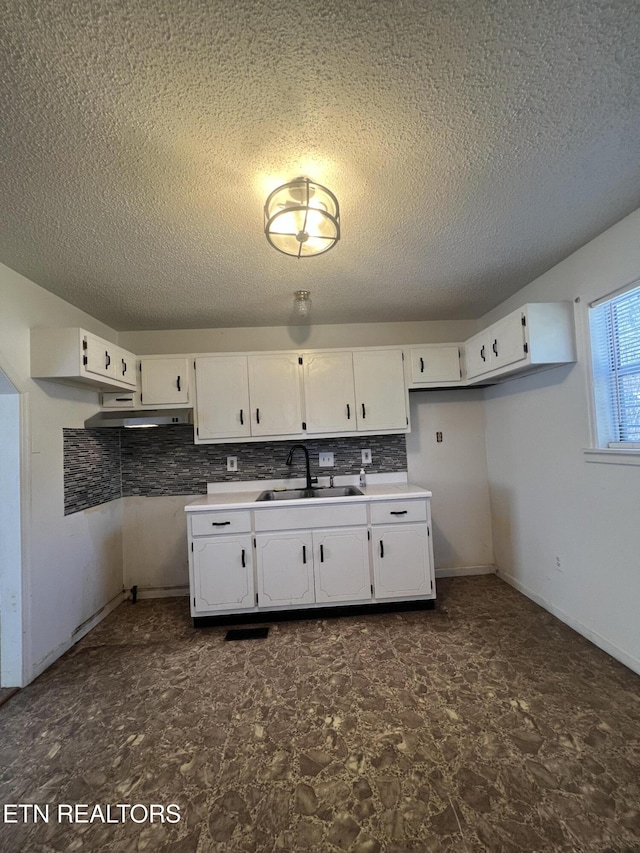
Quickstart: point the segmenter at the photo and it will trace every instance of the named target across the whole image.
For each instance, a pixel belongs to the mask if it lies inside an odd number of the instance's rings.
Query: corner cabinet
[[[122,348],[83,329],[75,328],[35,328],[31,330],[31,377],[46,379],[93,388],[97,390],[129,389],[136,388],[135,356]]]
[[[189,555],[191,594],[191,615],[195,618],[235,613],[254,613],[292,609],[435,599],[435,585],[429,498],[412,497],[377,501],[361,500],[289,507],[282,505],[247,509],[188,511]]]
[[[566,302],[552,303],[530,303],[513,312],[465,342],[466,379],[468,384],[491,384],[506,378],[576,361],[573,325],[573,304]]]

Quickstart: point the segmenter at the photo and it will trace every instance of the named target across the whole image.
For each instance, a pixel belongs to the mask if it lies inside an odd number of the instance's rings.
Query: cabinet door
[[[340,601],[366,601],[372,598],[367,529],[363,528],[346,528],[313,532],[314,571],[315,581],[315,599],[317,603]]]
[[[116,373],[116,364],[114,358],[116,347],[97,337],[88,333],[83,336],[83,358],[84,368],[87,372],[96,374],[102,376],[114,378],[119,378]]]
[[[373,527],[374,581],[374,585],[376,598],[392,598],[409,597],[413,595],[428,595],[432,593],[432,578],[427,524],[398,524],[394,526]]]
[[[308,433],[343,432],[356,430],[356,414],[353,371],[353,361],[351,352],[316,352],[303,355],[303,364],[305,407],[305,414]]]
[[[255,604],[252,540],[250,535],[233,537],[220,536],[194,540],[192,560],[193,568],[193,584],[192,595],[195,599],[194,611],[207,611],[252,608]]]
[[[119,348],[114,348],[113,357],[114,374],[117,379],[135,388],[137,383],[136,374],[136,361],[135,356],[123,349]]]
[[[411,379],[413,384],[443,382],[457,382],[461,379],[459,353],[458,346],[444,345],[432,345],[408,350],[411,361]]]
[[[219,357],[204,357],[196,359],[196,402],[197,436],[200,440],[249,436],[251,432],[250,419],[247,356],[221,356]]]
[[[465,353],[467,380],[488,372],[492,369],[491,362],[491,348],[489,338],[486,333],[481,333],[467,340],[465,344]]]
[[[491,370],[496,369],[526,359],[525,345],[525,328],[522,323],[522,312],[518,310],[492,325],[487,331],[491,333]]]
[[[401,350],[366,350],[353,352],[354,375],[356,399],[357,425],[359,430],[393,430],[406,431],[407,427],[406,394]]]
[[[313,545],[311,532],[298,532],[278,534],[274,532],[256,535],[256,551],[258,586],[259,606],[286,605],[290,606],[313,603],[315,599],[313,572]]]
[[[295,353],[257,355],[248,357],[249,391],[251,410],[251,434],[255,436],[264,435],[297,435],[302,434],[301,384],[299,358]]]
[[[146,407],[156,405],[185,404],[189,402],[188,375],[188,358],[145,359],[141,358],[141,378],[142,404]]]

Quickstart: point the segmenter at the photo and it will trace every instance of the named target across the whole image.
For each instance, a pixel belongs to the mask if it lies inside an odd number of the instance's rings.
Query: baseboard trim
[[[480,566],[457,567],[436,569],[435,574],[436,578],[456,577],[467,576],[475,576],[493,574],[497,573],[495,565],[478,565]]]
[[[124,590],[115,596],[97,612],[79,626],[75,630],[71,636],[43,658],[32,666],[29,683],[34,680],[53,664],[54,662],[77,643],[117,607],[124,601],[125,597]]]
[[[496,574],[500,578],[543,608],[612,657],[636,673],[640,675],[640,660],[627,653],[606,638],[591,629],[579,620],[553,604],[542,596],[532,590],[513,576],[501,569],[496,568]]]
[[[138,600],[145,599],[149,599],[175,597],[189,597],[189,586],[172,586],[170,587],[148,587],[144,588],[140,587],[137,588],[137,596]]]

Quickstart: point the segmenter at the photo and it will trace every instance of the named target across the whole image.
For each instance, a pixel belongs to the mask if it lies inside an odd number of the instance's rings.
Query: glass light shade
[[[264,223],[265,235],[273,247],[286,254],[300,258],[321,254],[332,248],[340,238],[340,222],[339,205],[335,196],[325,187],[306,178],[298,178],[279,187],[268,196],[264,210]]]
[[[310,291],[306,290],[300,290],[295,292],[294,297],[294,311],[299,318],[306,318],[310,314],[312,303],[310,296]]]

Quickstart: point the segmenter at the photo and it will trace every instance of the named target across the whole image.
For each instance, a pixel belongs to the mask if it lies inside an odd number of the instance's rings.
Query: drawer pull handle
[[[424,361],[423,357],[420,357],[419,362],[420,360],[420,372],[423,373],[424,371]]]
[[[243,425],[244,425],[243,414],[243,409],[240,409],[240,424]]]
[[[480,355],[484,363],[485,362],[486,362],[485,350],[485,346],[483,345],[480,351]]]
[[[223,522],[212,522],[212,526],[226,526],[231,524],[231,522],[229,521],[225,521]]]
[[[498,356],[497,339],[495,339],[492,346],[493,351],[496,357]]]
[[[381,538],[380,543],[380,557],[383,558],[384,558],[384,548],[383,541]]]
[[[121,361],[122,365],[122,375],[125,375],[127,370],[127,365],[123,358]]]
[[[304,544],[302,548],[303,560],[303,564],[306,564],[306,547]]]
[[[323,546],[321,543],[320,548],[320,561],[323,562],[324,562],[324,555]]]
[[[390,514],[395,516],[404,515],[408,513],[407,509],[402,511],[390,511]]]
[[[366,412],[365,405],[366,404],[362,403],[362,415],[363,419],[366,419]]]
[[[256,421],[258,425],[260,422],[259,408],[257,408],[256,411]]]
[[[179,393],[181,390],[181,377],[179,376],[177,376],[177,389]]]
[[[243,568],[247,567],[246,566],[245,555],[245,549],[242,549],[241,556],[241,563]]]
[[[350,414],[350,406],[348,402],[346,405],[347,415],[347,419],[350,419],[351,415]]]
[[[109,351],[105,351],[105,368],[109,367],[111,363],[111,358],[108,352]]]

